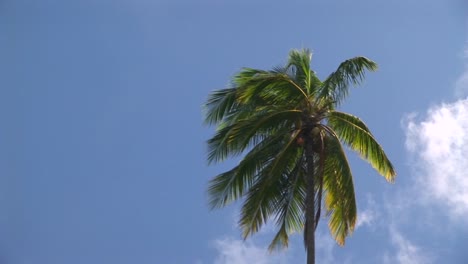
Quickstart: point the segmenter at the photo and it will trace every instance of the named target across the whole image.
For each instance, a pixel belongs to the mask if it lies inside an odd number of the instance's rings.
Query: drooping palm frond
[[[357,217],[357,212],[352,174],[345,153],[342,148],[338,138],[330,134],[327,138],[326,142],[327,146],[324,173],[325,204],[329,218],[329,228],[333,236],[339,245],[344,245],[346,237],[351,234],[354,229]]]
[[[328,102],[333,102],[335,106],[339,105],[346,97],[348,93],[348,88],[350,84],[354,85],[358,85],[364,78],[365,74],[365,70],[373,71],[377,70],[377,64],[367,58],[363,57],[356,57],[345,61],[340,64],[336,71],[331,74],[327,77],[323,83],[318,100],[324,100]]]
[[[306,192],[304,177],[306,172],[303,167],[303,158],[298,158],[295,166],[282,177],[281,182],[281,187],[282,191],[277,199],[274,212],[277,226],[279,227],[279,230],[272,241],[269,246],[270,251],[283,247],[287,247],[289,242],[289,234],[295,232],[300,232],[304,226],[304,215],[303,211]],[[299,156],[303,156],[300,152]]]
[[[220,174],[213,178],[209,183],[208,192],[210,199],[210,205],[213,209],[223,207],[231,202],[241,198],[244,194],[252,185],[258,172],[268,164],[282,148],[285,138],[285,133],[277,133],[267,137],[251,149],[240,162],[239,165],[228,171]]]
[[[359,153],[362,158],[366,160],[383,176],[390,182],[394,181],[396,173],[391,163],[387,157],[382,147],[377,142],[365,124],[358,118],[349,114],[337,111],[331,111],[328,116],[328,123],[342,141],[355,151]]]
[[[269,161],[267,165],[258,171],[253,184],[247,194],[241,210],[241,217],[239,222],[244,238],[256,233],[259,229],[270,217],[274,216],[278,198],[284,191],[281,187],[281,181],[284,175],[287,175],[290,170],[297,164],[297,159],[301,158],[302,150],[296,147],[296,137],[292,137],[286,143],[282,145],[282,149]]]
[[[318,126],[320,130],[318,136],[316,140],[318,148],[317,149],[318,154],[315,160],[315,164],[316,163],[314,167],[316,168],[315,173],[316,182],[315,207],[316,212],[315,213],[315,230],[317,227],[320,219],[321,213],[322,202],[323,194],[323,184],[325,176],[325,165],[327,156],[326,154],[327,150],[325,145],[327,136],[326,137],[327,133],[325,129],[320,129],[323,126]]]

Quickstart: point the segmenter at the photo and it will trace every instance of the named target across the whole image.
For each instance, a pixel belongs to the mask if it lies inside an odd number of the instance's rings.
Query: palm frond
[[[335,106],[340,104],[343,99],[345,99],[348,93],[348,88],[350,84],[354,85],[358,85],[364,79],[365,75],[365,70],[373,71],[377,70],[377,64],[371,60],[367,58],[363,57],[356,57],[345,61],[340,64],[336,71],[329,75],[323,83],[320,93],[317,99],[323,101],[333,102]]]
[[[303,167],[303,161],[302,154],[299,153],[300,158],[297,159],[297,163],[291,171],[284,175],[281,181],[281,187],[282,192],[278,194],[275,211],[276,219],[276,223],[280,228],[277,234],[269,246],[270,251],[288,246],[289,238],[289,234],[293,232],[298,232],[304,228],[304,216],[303,209],[305,205],[304,202],[306,193],[305,186],[305,171]]]
[[[233,201],[238,199],[252,186],[254,179],[258,172],[270,162],[274,158],[276,154],[280,152],[284,144],[285,140],[289,140],[288,135],[280,132],[269,136],[253,147],[240,162],[239,164],[232,169],[216,176],[209,182],[208,192],[210,199],[210,205],[212,209],[223,207]]]
[[[232,78],[232,86],[235,87],[241,87],[250,84],[251,81],[257,77],[261,75],[269,74],[269,72],[264,70],[256,69],[252,68],[244,67]]]
[[[280,195],[285,191],[280,187],[282,186],[281,182],[284,175],[287,175],[291,167],[295,165],[302,151],[296,144],[297,135],[290,138],[289,142],[283,146],[282,150],[276,154],[274,158],[256,175],[254,184],[252,185],[247,194],[241,210],[241,217],[239,223],[242,230],[243,236],[245,238],[257,232],[262,225],[266,222],[268,218],[274,216],[277,205],[278,197]]]
[[[300,120],[301,111],[297,110],[280,110],[276,111],[261,111],[253,113],[251,117],[235,122],[234,124],[223,127],[216,133],[214,137],[208,140],[208,163],[222,161],[230,155],[233,156],[240,154],[248,147],[257,143],[272,133],[279,130],[286,129],[290,129],[299,118]]]
[[[286,222],[283,222],[280,226],[278,231],[267,249],[271,252],[275,250],[282,249],[280,248],[288,247],[289,243],[289,235],[286,229]]]
[[[319,134],[318,140],[320,141],[318,144],[320,148],[315,163],[318,163],[313,167],[317,168],[315,172],[316,182],[315,180],[316,185],[315,204],[315,230],[317,227],[320,219],[321,213],[321,209],[323,193],[323,185],[325,169],[326,153],[325,143],[326,137],[326,131],[321,130]]]
[[[210,94],[204,107],[205,113],[205,123],[211,125],[219,123],[228,113],[232,110],[236,103],[236,88],[229,88],[227,89],[223,89],[215,91]]]
[[[312,56],[311,50],[306,49],[301,50],[291,50],[289,54],[289,59],[287,67],[292,70],[293,74],[295,80],[298,85],[307,89],[307,93],[310,94],[311,82],[311,78],[310,63]]]
[[[323,84],[321,80],[318,77],[315,72],[311,70],[309,74],[310,78],[310,82],[308,86],[307,86],[309,90],[309,95],[313,97],[315,97],[317,93],[321,88]]]
[[[350,235],[354,229],[357,217],[357,212],[352,174],[345,153],[342,148],[338,138],[332,135],[328,135],[326,140],[327,148],[324,171],[325,206],[329,217],[329,228],[333,236],[339,245],[344,245],[346,237]]]
[[[392,164],[387,157],[382,147],[380,146],[363,121],[352,115],[337,111],[331,111],[328,116],[328,121],[330,126],[342,141],[355,151],[359,153],[361,157],[369,162],[381,175],[385,177],[387,181],[392,182],[394,181],[396,174]]]
[[[243,104],[247,104],[258,103],[259,98],[272,97],[271,95],[278,96],[281,98],[288,98],[288,102],[293,102],[293,105],[304,104],[308,104],[308,99],[307,95],[300,85],[296,83],[288,74],[284,74],[273,71],[257,74],[248,80],[243,80],[242,84],[237,84],[236,86],[238,90],[238,100]],[[263,102],[268,102],[269,106],[273,103],[267,100],[263,100]]]

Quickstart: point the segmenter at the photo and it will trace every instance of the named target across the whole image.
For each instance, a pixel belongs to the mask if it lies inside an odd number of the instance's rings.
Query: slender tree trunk
[[[314,159],[313,144],[312,140],[308,140],[304,143],[306,143],[305,149],[307,168],[306,182],[307,186],[306,200],[305,202],[306,210],[305,214],[306,218],[305,234],[305,239],[307,255],[307,264],[315,264],[315,206],[314,177]]]

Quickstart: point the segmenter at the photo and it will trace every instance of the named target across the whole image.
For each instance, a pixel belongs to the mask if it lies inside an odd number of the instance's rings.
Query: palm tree
[[[269,246],[270,250],[288,246],[288,233],[303,231],[308,264],[315,263],[315,232],[323,205],[329,218],[328,225],[332,235],[339,245],[344,245],[346,237],[352,233],[357,219],[357,212],[352,174],[342,144],[355,151],[366,160],[389,182],[393,182],[396,174],[390,161],[363,121],[355,116],[335,110],[347,96],[349,86],[358,84],[363,80],[365,70],[373,71],[377,69],[376,63],[364,57],[356,57],[342,62],[337,69],[322,82],[310,68],[312,53],[308,50],[291,50],[287,65],[267,71],[246,67],[233,77],[231,87],[212,92],[206,103],[205,123],[217,126],[216,134],[208,141],[208,163],[217,163],[229,157],[243,155],[237,166],[216,176],[210,181],[208,189],[212,209],[223,207],[233,201],[243,198],[239,223],[244,239],[257,232],[268,219],[276,221],[278,232]]]

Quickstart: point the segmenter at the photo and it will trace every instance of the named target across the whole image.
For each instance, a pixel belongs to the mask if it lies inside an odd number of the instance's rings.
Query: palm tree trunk
[[[306,142],[305,150],[307,167],[306,180],[307,187],[306,199],[305,203],[306,209],[305,215],[306,219],[305,223],[306,223],[304,236],[306,245],[305,245],[307,253],[307,264],[315,264],[315,206],[314,175],[314,160],[313,143],[311,139]]]

